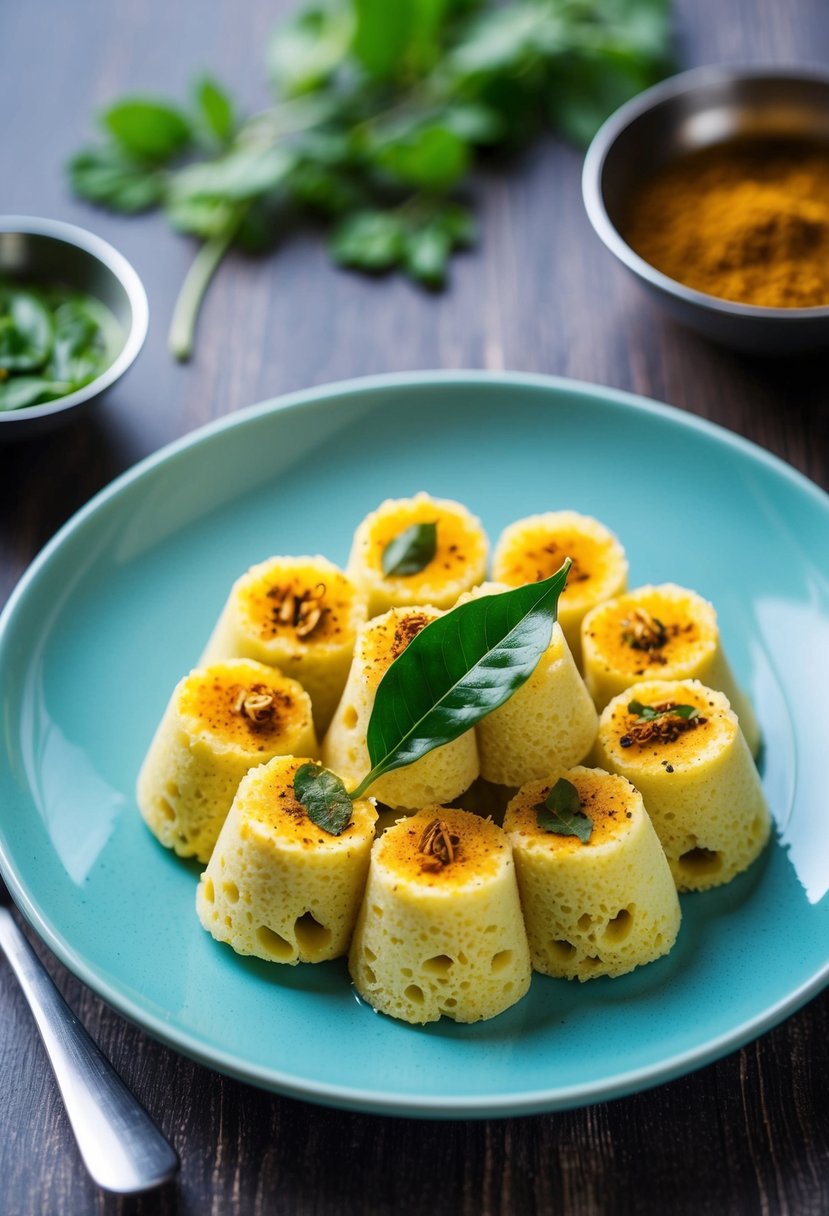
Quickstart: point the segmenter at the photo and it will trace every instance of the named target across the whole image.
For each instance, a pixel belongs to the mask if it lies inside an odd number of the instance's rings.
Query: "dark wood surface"
[[[230,259],[209,294],[193,363],[177,367],[166,353],[166,330],[175,293],[193,250],[156,216],[121,221],[69,198],[60,164],[89,135],[92,113],[122,90],[183,94],[192,75],[207,66],[234,86],[248,108],[265,102],[262,41],[290,0],[207,4],[192,0],[105,4],[100,0],[30,0],[0,6],[0,210],[66,219],[91,228],[116,244],[135,265],[148,290],[152,321],[145,351],[100,411],[48,439],[0,449],[0,602],[57,526],[104,484],[144,455],[209,420],[283,391],[378,371],[461,367],[549,372],[631,389],[719,422],[784,458],[824,488],[829,487],[829,407],[825,357],[765,363],[715,349],[656,315],[594,238],[581,208],[578,152],[550,139],[504,172],[489,171],[476,184],[483,233],[479,249],[457,261],[450,291],[432,298],[397,280],[367,281],[332,269],[314,234],[296,234],[268,260]],[[456,1213],[472,1216],[514,1213],[754,1213],[817,1216],[829,1212],[829,993],[825,993],[755,1043],[685,1078],[629,1098],[574,1111],[530,1118],[444,1123],[383,1118],[328,1110],[265,1093],[215,1074],[164,1048],[116,1015],[53,959],[46,961],[59,986],[100,1044],[175,1143],[183,1160],[179,1183],[147,1197],[122,1200],[97,1192],[85,1174],[33,1023],[5,962],[0,960],[0,1214],[116,1212],[225,1214]],[[682,65],[722,61],[819,62],[829,61],[829,13],[824,0],[684,0],[677,10],[677,46]]]

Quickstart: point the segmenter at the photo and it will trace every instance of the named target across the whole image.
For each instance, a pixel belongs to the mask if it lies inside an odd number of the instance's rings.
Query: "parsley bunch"
[[[527,142],[549,125],[581,143],[588,139],[608,112],[667,71],[667,0],[408,0],[315,0],[275,31],[267,46],[266,61],[276,100],[266,111],[243,119],[229,94],[211,77],[200,79],[186,108],[149,98],[122,98],[100,116],[107,142],[78,152],[67,165],[73,191],[94,203],[127,214],[160,206],[173,227],[204,241],[176,304],[170,335],[171,351],[182,360],[190,356],[198,308],[211,276],[231,244],[262,250],[276,239],[291,212],[316,215],[328,226],[330,254],[338,264],[373,273],[398,269],[432,289],[444,283],[451,254],[474,240],[473,212],[456,195],[481,150]]]

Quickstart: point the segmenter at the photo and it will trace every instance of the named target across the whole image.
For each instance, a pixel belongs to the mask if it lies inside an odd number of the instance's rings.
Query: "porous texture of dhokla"
[[[643,586],[591,609],[582,623],[582,647],[585,682],[600,712],[610,699],[634,684],[646,680],[672,680],[693,678],[725,694],[738,718],[750,748],[755,755],[759,749],[760,737],[758,724],[749,700],[737,685],[721,644],[716,613],[712,605],[697,593],[673,584]]]
[[[744,736],[724,694],[691,680],[667,682],[643,682],[612,699],[601,714],[595,754],[598,765],[627,777],[642,794],[644,802],[662,844],[679,890],[702,890],[724,884],[748,867],[762,850],[770,835],[771,819],[761,783]],[[691,706],[697,713],[687,719],[666,711],[649,720],[629,706],[635,701],[658,712],[673,706]]]
[[[297,769],[308,760],[281,756],[251,771],[243,778],[198,889],[195,907],[202,924],[217,940],[228,943],[236,952],[280,963],[319,962],[346,954],[363,894],[377,814],[371,802],[355,800],[351,821],[339,836],[330,834],[313,823],[294,795],[293,782]]]
[[[504,529],[497,543],[493,557],[492,578],[513,587],[542,580],[554,574],[568,556],[572,562],[566,586],[559,600],[558,618],[577,666],[581,669],[581,622],[586,613],[597,604],[624,591],[627,582],[628,566],[623,547],[613,533],[596,519],[568,510],[535,515],[515,522]]]
[[[550,645],[526,683],[501,706],[482,719],[475,727],[481,777],[492,784],[514,787],[544,776],[559,767],[568,767],[584,759],[595,740],[598,718],[595,708],[576,667],[559,624],[554,621]],[[505,584],[487,582],[461,596],[458,604],[511,590]]]
[[[508,806],[503,826],[511,841],[533,969],[551,976],[587,980],[601,976],[619,976],[668,953],[677,938],[681,916],[675,884],[661,845],[647,814],[640,793],[623,777],[579,766],[523,786]],[[589,839],[584,844],[577,836],[553,834],[538,825],[537,809],[561,777],[577,789],[584,815],[593,823]]]
[[[418,633],[441,614],[434,606],[393,609],[369,621],[359,633],[346,687],[323,744],[323,762],[350,783],[356,784],[368,774],[371,768],[366,739],[377,688],[387,669]],[[479,769],[475,733],[471,729],[453,741],[435,749],[412,764],[386,774],[375,781],[368,793],[390,807],[412,810],[436,802],[450,802],[469,787],[478,775]]]
[[[302,684],[311,697],[315,727],[319,736],[325,731],[342,692],[350,666],[356,634],[367,617],[365,598],[350,579],[324,556],[292,557],[276,556],[252,567],[235,582],[201,659],[202,665],[233,657],[246,657],[271,665]]]
[[[194,670],[177,685],[155,734],[137,780],[137,802],[144,819],[161,843],[182,855],[207,862],[242,777],[250,769],[275,756],[293,753],[316,755],[317,747],[308,695],[298,683],[253,660],[230,660]]]
[[[529,988],[531,968],[509,840],[500,828],[490,821],[461,810],[431,806],[389,828],[374,844],[366,889],[349,956],[349,968],[358,993],[377,1010],[411,1023],[426,1023],[445,1016],[464,1023],[492,1017],[519,1001]]]
[[[347,567],[348,574],[367,596],[369,615],[375,616],[395,607],[431,604],[441,609],[450,609],[462,592],[485,579],[488,554],[488,540],[479,520],[461,504],[450,500],[436,499],[422,492],[411,498],[385,501],[362,521],[356,530]],[[437,523],[435,554],[421,570],[407,574],[383,574],[383,556],[388,545],[413,525]]]

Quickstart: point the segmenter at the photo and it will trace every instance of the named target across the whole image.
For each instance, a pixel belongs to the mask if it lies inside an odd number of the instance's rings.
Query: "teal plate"
[[[670,408],[601,388],[527,376],[472,374],[385,377],[304,392],[224,419],[146,460],[101,493],[56,535],[20,583],[0,620],[0,692],[7,763],[0,777],[0,864],[15,898],[38,933],[69,968],[118,1010],[169,1045],[220,1071],[286,1094],[361,1110],[439,1117],[519,1114],[576,1106],[637,1091],[713,1060],[774,1025],[822,989],[829,969],[829,822],[826,807],[825,667],[829,646],[829,499],[781,462],[731,434]],[[753,696],[766,740],[762,775],[777,825],[773,843],[745,875],[719,891],[683,897],[683,926],[671,955],[624,978],[580,984],[535,976],[528,997],[485,1024],[412,1027],[374,1013],[354,996],[343,961],[291,968],[240,958],[203,932],[193,911],[197,869],[160,848],[142,823],[133,800],[134,777],[174,683],[195,663],[234,578],[250,564],[274,553],[321,553],[344,563],[355,524],[384,498],[423,490],[461,500],[481,517],[493,541],[504,524],[533,512],[567,506],[607,521],[627,546],[633,585],[671,580],[694,588],[715,602],[731,663]]]

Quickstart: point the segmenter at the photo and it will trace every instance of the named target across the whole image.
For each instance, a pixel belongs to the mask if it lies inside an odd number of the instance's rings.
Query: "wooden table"
[[[556,373],[636,391],[719,422],[782,457],[824,487],[829,487],[828,392],[823,358],[767,363],[716,350],[654,314],[595,239],[581,210],[578,150],[550,141],[522,156],[509,172],[489,171],[477,185],[483,236],[478,250],[457,261],[450,291],[432,298],[397,280],[370,281],[333,270],[315,237],[299,234],[267,261],[231,258],[208,295],[193,363],[179,367],[166,354],[166,329],[175,293],[191,257],[191,246],[154,217],[122,221],[69,198],[60,165],[90,134],[90,115],[118,93],[129,90],[182,95],[195,72],[208,67],[230,83],[250,108],[266,100],[261,48],[277,14],[292,3],[203,4],[193,0],[106,5],[97,0],[32,0],[0,8],[1,209],[75,221],[111,240],[133,262],[147,287],[152,315],[148,342],[136,365],[98,413],[47,439],[0,449],[0,600],[62,522],[104,484],[146,454],[213,418],[288,390],[378,371],[434,367],[508,369]],[[176,1144],[183,1162],[179,1183],[149,1197],[120,1200],[97,1192],[85,1175],[37,1034],[4,961],[0,968],[0,1213],[180,1212],[233,1214],[456,1213],[721,1213],[815,1214],[829,1212],[829,992],[757,1041],[694,1074],[633,1097],[566,1113],[478,1122],[421,1122],[331,1111],[265,1093],[215,1074],[164,1048],[121,1019],[50,957],[46,960],[59,986],[111,1059]],[[825,62],[829,53],[829,12],[822,0],[684,0],[678,7],[678,47],[682,64],[727,61]]]

